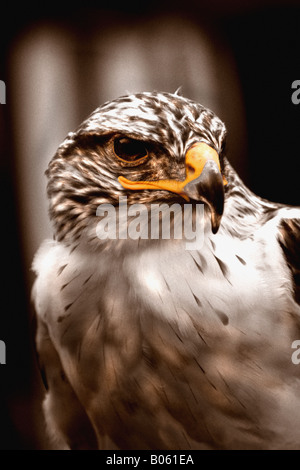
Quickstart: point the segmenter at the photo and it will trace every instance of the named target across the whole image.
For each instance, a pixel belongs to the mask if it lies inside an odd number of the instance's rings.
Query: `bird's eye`
[[[147,149],[144,143],[141,141],[124,137],[114,139],[114,152],[117,157],[122,160],[126,162],[133,163],[138,161],[147,157],[148,153]]]

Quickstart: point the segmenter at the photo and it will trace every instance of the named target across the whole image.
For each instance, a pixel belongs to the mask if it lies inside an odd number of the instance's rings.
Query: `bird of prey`
[[[206,449],[300,449],[300,367],[292,359],[294,341],[300,340],[300,208],[272,203],[257,196],[246,187],[230,164],[225,154],[226,129],[224,123],[209,109],[176,93],[145,92],[121,97],[99,107],[73,132],[69,133],[51,161],[46,172],[48,179],[49,212],[54,228],[54,240],[45,240],[36,255],[32,266],[36,274],[33,297],[37,314],[36,347],[46,389],[43,407],[47,428],[56,448],[76,449],[175,450]],[[156,203],[166,212],[175,203],[177,208],[192,207],[193,211],[186,214],[194,224],[201,217],[202,242],[188,250],[185,235],[177,238],[171,230],[170,237],[130,237],[126,235],[136,205],[149,209],[146,225],[151,225],[151,209]],[[110,207],[116,210],[113,225],[122,230],[109,237],[98,235],[99,220],[109,222]],[[118,210],[125,199],[129,218],[121,221]]]

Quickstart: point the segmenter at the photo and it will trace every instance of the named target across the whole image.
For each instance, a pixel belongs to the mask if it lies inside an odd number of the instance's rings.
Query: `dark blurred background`
[[[299,142],[300,106],[292,103],[292,82],[300,79],[300,1],[278,0],[256,0],[241,2],[230,0],[187,0],[183,2],[156,0],[151,2],[127,3],[112,8],[100,2],[83,6],[48,3],[30,5],[26,3],[1,8],[0,79],[6,82],[6,104],[0,104],[1,222],[2,273],[1,292],[3,299],[0,317],[0,339],[6,343],[7,355],[5,366],[0,364],[0,449],[46,449],[50,446],[45,438],[40,403],[43,390],[32,348],[32,317],[30,294],[33,278],[30,268],[32,257],[42,239],[52,235],[47,216],[44,173],[48,162],[67,133],[74,128],[101,103],[128,92],[159,90],[173,92],[181,85],[183,95],[209,107],[224,120],[228,128],[228,157],[248,186],[263,198],[299,206]]]

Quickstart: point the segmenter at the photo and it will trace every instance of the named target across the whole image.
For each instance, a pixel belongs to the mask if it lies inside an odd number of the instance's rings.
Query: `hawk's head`
[[[58,239],[79,237],[82,231],[96,214],[97,207],[104,203],[118,204],[120,196],[127,196],[129,205],[138,202],[146,204],[163,201],[169,203],[203,202],[210,208],[212,231],[218,231],[223,211],[225,178],[223,174],[225,136],[226,132],[225,125],[213,112],[193,101],[174,94],[152,92],[126,96],[106,103],[92,113],[75,132],[69,134],[50,163],[47,173],[49,179],[48,194],[50,201],[50,215],[54,222]]]

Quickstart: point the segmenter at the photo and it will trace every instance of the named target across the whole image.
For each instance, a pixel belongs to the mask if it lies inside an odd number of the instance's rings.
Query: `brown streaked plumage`
[[[300,338],[299,273],[299,209],[264,201],[247,189],[225,157],[225,126],[211,111],[183,97],[166,93],[141,93],[120,98],[98,108],[74,133],[70,133],[51,161],[47,171],[50,214],[53,223],[55,241],[45,241],[36,255],[33,265],[37,278],[32,292],[37,314],[37,350],[48,388],[44,403],[45,419],[56,448],[89,449],[295,449],[300,449],[300,416],[298,395],[300,368],[291,361],[292,342]],[[193,207],[205,202],[202,247],[188,251],[184,239],[99,239],[96,234],[98,205],[111,204],[118,208],[120,197],[127,197],[128,207],[143,202],[149,209],[154,204],[187,204],[180,194],[162,189],[125,189],[118,180],[119,175],[133,182],[184,181],[188,170],[185,157],[189,149],[198,142],[207,144],[218,153],[224,186],[214,167],[193,180],[193,188],[182,188]],[[218,211],[214,234],[212,228],[214,211]]]

